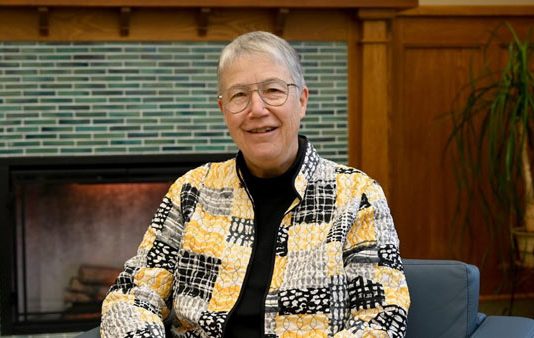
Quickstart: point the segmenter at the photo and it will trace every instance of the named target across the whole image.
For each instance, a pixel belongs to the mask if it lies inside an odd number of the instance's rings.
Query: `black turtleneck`
[[[253,200],[255,216],[255,232],[254,245],[240,297],[229,317],[226,326],[224,338],[259,338],[263,336],[264,328],[264,303],[270,284],[274,263],[277,232],[286,211],[297,196],[294,186],[294,181],[302,162],[306,146],[306,139],[300,137],[297,158],[289,170],[280,176],[271,178],[260,178],[251,174],[241,153],[237,156],[237,164],[242,173],[247,188]]]

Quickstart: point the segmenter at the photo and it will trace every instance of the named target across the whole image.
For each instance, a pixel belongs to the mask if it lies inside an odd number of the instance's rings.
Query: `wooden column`
[[[358,12],[358,16],[361,21],[360,55],[361,69],[360,96],[361,104],[360,125],[360,150],[359,159],[361,168],[372,177],[379,181],[387,196],[391,190],[390,183],[390,115],[392,103],[391,76],[391,54],[390,49],[391,31],[391,21],[395,14],[395,10],[379,9],[363,9]]]

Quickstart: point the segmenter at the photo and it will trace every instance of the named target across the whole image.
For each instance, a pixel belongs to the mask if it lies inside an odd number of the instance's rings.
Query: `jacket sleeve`
[[[399,252],[399,241],[385,196],[377,181],[371,181],[360,197],[355,219],[351,227],[348,231],[343,250],[343,258],[346,274],[350,314],[345,323],[344,330],[337,333],[334,337],[383,337],[400,338],[405,336],[408,310],[410,303],[409,293]]]
[[[165,331],[163,321],[169,314],[172,301],[172,286],[174,282],[174,271],[178,254],[178,244],[180,240],[183,228],[183,219],[180,207],[180,193],[182,186],[178,180],[169,190],[160,205],[138,248],[136,255],[125,263],[123,272],[120,273],[115,283],[110,289],[103,303],[102,310],[101,337],[105,338],[136,337],[165,337]]]

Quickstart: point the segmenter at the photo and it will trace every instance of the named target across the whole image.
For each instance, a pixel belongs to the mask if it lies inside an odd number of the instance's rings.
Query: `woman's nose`
[[[255,115],[261,115],[265,113],[265,104],[258,91],[259,90],[252,90],[250,94],[250,112]]]

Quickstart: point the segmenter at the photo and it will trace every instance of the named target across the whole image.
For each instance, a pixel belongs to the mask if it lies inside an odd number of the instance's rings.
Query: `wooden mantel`
[[[289,40],[340,41],[348,43],[348,152],[349,164],[360,168],[379,181],[387,194],[390,189],[391,163],[390,127],[393,92],[391,85],[392,48],[391,41],[393,25],[392,21],[398,11],[416,7],[418,0],[220,0],[0,0],[0,41],[133,41],[227,41],[244,32],[255,30],[271,31]]]
[[[154,7],[181,8],[196,8],[200,7],[223,8],[346,8],[394,8],[403,9],[417,7],[418,0],[331,0],[327,1],[323,0],[272,0],[268,1],[250,0],[231,0],[227,1],[221,0],[108,0],[43,0],[1,0],[0,6],[39,6],[62,7]]]

